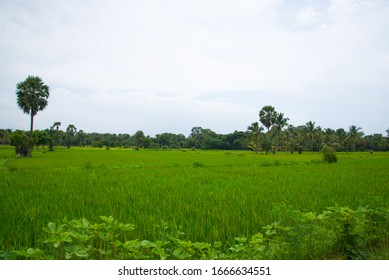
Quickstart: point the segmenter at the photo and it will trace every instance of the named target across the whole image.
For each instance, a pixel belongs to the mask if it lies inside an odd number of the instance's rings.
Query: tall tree
[[[335,130],[330,128],[326,128],[323,133],[324,139],[326,145],[332,147],[335,152],[340,146],[340,141],[338,136],[337,135]]]
[[[293,125],[288,125],[284,135],[285,139],[286,147],[285,151],[287,151],[289,149],[291,153],[294,153],[294,150],[296,146],[296,138],[297,134]]]
[[[146,138],[143,131],[142,130],[138,130],[133,136],[134,137],[132,137],[134,141],[137,148],[143,148],[145,145],[145,140]]]
[[[17,105],[21,108],[23,112],[30,115],[30,138],[29,153],[25,156],[31,156],[32,149],[33,145],[32,137],[33,127],[33,120],[35,115],[46,107],[48,103],[47,99],[49,98],[49,86],[45,85],[40,77],[32,76],[28,76],[25,80],[17,84],[17,88],[16,92],[17,98]]]
[[[276,138],[276,151],[277,153],[279,148],[280,142],[280,135],[282,130],[288,123],[289,118],[284,117],[284,113],[281,113],[275,112],[274,123],[273,123],[274,125],[272,131],[273,129],[273,134]]]
[[[202,148],[204,143],[205,137],[204,129],[201,127],[193,127],[191,130],[190,136],[189,136],[193,141],[194,147],[197,148]]]
[[[54,151],[54,143],[58,142],[57,141],[58,135],[58,130],[60,125],[61,127],[61,122],[56,122],[50,127],[49,132],[50,136],[49,147],[49,151]]]
[[[43,130],[44,131],[38,130],[34,130],[33,135],[33,140],[38,151],[40,145],[42,145],[44,152],[45,150],[45,146],[50,143],[50,140],[51,138],[48,132],[49,131]]]
[[[347,136],[347,132],[343,128],[339,128],[335,130],[337,131],[336,132],[337,140],[339,144],[342,148],[344,151],[345,140]]]
[[[259,112],[259,118],[261,123],[266,127],[268,132],[269,132],[270,128],[274,123],[276,116],[276,112],[274,107],[267,105],[269,106],[264,106]]]
[[[361,141],[362,141],[363,132],[362,132],[360,127],[356,127],[355,125],[351,125],[348,132],[345,140],[346,142],[350,142],[352,144],[353,152],[355,152],[356,146],[357,143]]]
[[[82,147],[80,146],[85,146],[85,141],[86,135],[84,131],[83,130],[79,130],[77,134],[78,142],[79,146]]]
[[[306,123],[305,128],[305,136],[308,140],[308,141],[310,145],[311,151],[312,153],[314,148],[315,134],[316,129],[315,126],[315,122],[310,121]]]
[[[247,128],[249,135],[248,141],[249,147],[255,150],[256,154],[258,154],[259,146],[260,148],[261,132],[263,131],[263,127],[261,126],[260,128],[258,122],[254,122]]]
[[[66,138],[67,148],[69,149],[73,143],[74,141],[74,137],[76,133],[77,129],[76,128],[73,124],[69,124],[66,130]]]

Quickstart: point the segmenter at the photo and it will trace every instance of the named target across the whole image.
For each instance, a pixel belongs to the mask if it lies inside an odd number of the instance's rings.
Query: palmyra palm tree
[[[30,138],[32,138],[33,128],[33,121],[34,117],[38,112],[42,110],[47,106],[48,102],[47,100],[49,96],[49,86],[45,85],[40,77],[32,76],[28,76],[24,81],[17,84],[17,88],[16,92],[17,98],[17,102],[18,106],[22,109],[24,113],[29,114],[31,118],[30,125]],[[27,156],[31,156],[33,144],[30,140],[29,152]]]
[[[77,130],[75,126],[73,124],[69,124],[66,130],[66,134],[67,148],[69,149],[71,146],[73,142],[75,134]]]
[[[59,126],[61,126],[61,122],[56,122],[50,127],[49,132],[50,136],[49,147],[49,151],[54,151],[54,145],[55,139],[54,139],[58,132]]]

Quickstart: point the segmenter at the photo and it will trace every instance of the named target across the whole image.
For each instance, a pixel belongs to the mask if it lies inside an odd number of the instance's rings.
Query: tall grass
[[[383,153],[368,154],[364,153],[338,153],[338,164],[327,164],[322,161],[320,154],[301,154],[255,155],[250,152],[194,151],[158,151],[113,149],[109,150],[91,149],[59,149],[54,152],[35,152],[31,158],[14,158],[12,148],[1,147],[0,155],[0,248],[16,248],[30,246],[42,235],[42,229],[49,222],[58,222],[66,218],[70,220],[85,217],[92,221],[98,220],[100,216],[112,216],[121,221],[127,221],[136,225],[129,238],[152,239],[154,225],[165,221],[172,225],[181,225],[187,239],[194,241],[212,242],[219,241],[233,243],[236,236],[255,234],[261,227],[274,221],[272,210],[274,203],[285,203],[299,210],[319,212],[332,205],[342,205],[357,208],[364,200],[374,197],[389,198],[389,154]]]

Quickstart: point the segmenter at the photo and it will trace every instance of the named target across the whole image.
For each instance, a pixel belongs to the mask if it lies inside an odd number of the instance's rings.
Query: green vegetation
[[[16,131],[11,135],[10,140],[12,145],[15,146],[15,152],[17,156],[22,156],[26,157],[31,154],[30,148],[31,146],[31,139],[28,134],[22,131],[18,130],[19,131]]]
[[[45,85],[40,77],[32,76],[28,76],[25,80],[17,84],[17,88],[16,92],[17,98],[17,105],[21,108],[23,112],[30,115],[30,132],[29,137],[32,138],[33,136],[33,121],[34,117],[38,112],[43,110],[47,106],[48,102],[47,100],[49,96],[49,86]],[[31,156],[33,146],[33,142],[30,140],[30,144],[26,156]]]
[[[361,151],[389,151],[389,135],[375,134],[365,136],[360,127],[351,124],[348,131],[341,128],[335,130],[330,128],[323,129],[314,122],[310,121],[303,125],[295,126],[288,124],[289,118],[285,117],[283,113],[278,112],[271,106],[265,106],[260,110],[259,117],[262,126],[255,122],[248,126],[246,131],[237,131],[227,134],[218,134],[212,130],[194,126],[187,138],[183,134],[165,133],[157,134],[153,137],[144,134],[143,130],[139,130],[134,134],[86,133],[82,129],[78,130],[73,124],[69,124],[65,131],[60,130],[61,122],[55,122],[50,128],[43,130],[35,130],[32,135],[34,144],[37,149],[48,146],[50,151],[54,151],[54,147],[61,146],[93,147],[110,149],[111,147],[124,148],[148,148],[158,150],[190,148],[190,149],[213,150],[255,150],[257,154],[261,150],[267,153],[290,152],[290,153],[307,151],[312,152],[320,152],[325,144],[335,151],[352,152]],[[17,148],[16,143],[11,143],[11,135],[20,132],[9,129],[0,129],[0,144],[13,145]],[[263,132],[266,126],[267,131]]]
[[[31,158],[15,158],[13,147],[0,145],[0,258],[117,259],[121,258],[148,259],[244,259],[255,258],[276,259],[379,258],[388,259],[389,206],[387,202],[389,198],[389,154],[380,152],[337,153],[338,163],[325,164],[320,153],[282,153],[265,155],[247,151],[209,151],[186,149],[163,151],[164,150],[126,149],[58,148],[53,152],[36,151]]]
[[[388,259],[389,241],[389,156],[382,151],[389,151],[389,138],[378,134],[365,136],[360,127],[351,124],[347,133],[344,129],[323,129],[311,121],[296,127],[288,123],[289,118],[268,104],[259,111],[259,122],[254,122],[243,131],[222,135],[201,127],[193,127],[188,138],[181,134],[164,133],[151,137],[138,130],[134,135],[87,133],[70,123],[64,132],[59,129],[61,122],[56,121],[49,129],[33,131],[34,116],[48,105],[49,89],[39,77],[30,76],[16,86],[17,104],[31,118],[30,132],[0,128],[0,259],[329,259]],[[32,158],[33,145],[37,148]]]
[[[337,162],[337,157],[335,152],[334,149],[326,145],[324,145],[322,149],[323,156],[323,160],[328,163],[333,163]]]

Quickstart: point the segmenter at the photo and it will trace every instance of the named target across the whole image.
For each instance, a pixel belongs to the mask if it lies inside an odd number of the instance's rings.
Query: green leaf
[[[192,255],[187,252],[182,248],[178,248],[174,250],[173,254],[176,258],[181,260],[186,259],[192,257],[190,256]]]
[[[164,249],[165,248],[156,247],[158,248],[154,248],[152,251],[152,252],[160,257],[160,260],[166,260],[168,257],[169,256]]]
[[[70,242],[68,243],[72,242],[72,238],[68,235],[64,235],[66,236],[62,236],[60,240],[62,242]]]
[[[155,243],[152,242],[148,240],[144,240],[141,242],[141,246],[145,248],[151,248],[156,247]]]
[[[48,228],[50,229],[52,233],[55,233],[56,231],[56,225],[54,223],[50,222],[48,224]]]
[[[83,226],[86,228],[90,227],[89,226],[89,223],[87,219],[85,218],[83,218],[82,221]]]
[[[194,247],[199,250],[202,251],[206,249],[210,249],[211,248],[211,244],[210,243],[202,242],[196,242],[195,244],[194,242]]]
[[[35,258],[39,258],[43,256],[44,255],[44,251],[40,250],[42,249],[36,248],[30,248],[26,250],[28,257]]]
[[[70,232],[69,235],[73,237],[82,242],[85,242],[91,238],[91,237],[85,234],[83,234],[76,232]]]
[[[216,241],[215,243],[214,241],[213,247],[216,249],[221,247],[223,243],[220,241]]]
[[[65,257],[67,260],[71,259],[72,255],[71,253],[67,252],[65,253]]]
[[[240,237],[236,237],[235,240],[239,243],[245,243],[247,240],[248,239],[244,236]]]
[[[119,228],[124,231],[131,231],[135,229],[135,226],[132,224],[120,224]]]
[[[113,224],[111,223],[115,220],[114,219],[112,216],[108,217],[104,216],[100,216],[100,219],[108,223],[109,224]]]

